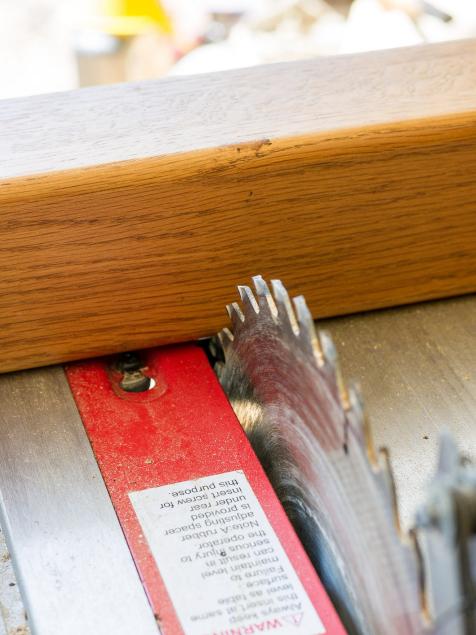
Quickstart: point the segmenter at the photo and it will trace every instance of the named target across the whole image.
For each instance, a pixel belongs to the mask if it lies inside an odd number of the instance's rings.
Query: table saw
[[[6,101],[0,105],[0,293],[0,574],[0,633],[81,634],[245,635],[273,630],[283,635],[418,633],[464,635],[476,632],[474,563],[476,378],[474,374],[476,262],[476,44],[467,41],[240,70],[201,76],[98,88]]]

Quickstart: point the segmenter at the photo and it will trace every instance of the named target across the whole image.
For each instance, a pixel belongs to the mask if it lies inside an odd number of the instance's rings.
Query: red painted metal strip
[[[100,468],[152,606],[164,635],[179,635],[183,631],[129,498],[130,492],[166,485],[236,470],[243,470],[309,597],[329,633],[343,635],[344,630],[325,592],[275,494],[202,350],[197,345],[183,345],[144,351],[149,375],[157,381],[155,388],[144,393],[128,394],[113,387],[114,377],[106,358],[69,365],[65,371]]]

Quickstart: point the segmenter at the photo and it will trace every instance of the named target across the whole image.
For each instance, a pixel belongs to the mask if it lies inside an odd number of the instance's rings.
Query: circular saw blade
[[[386,451],[374,451],[364,416],[361,398],[356,387],[346,388],[339,371],[335,349],[327,333],[316,334],[312,317],[302,296],[295,298],[292,304],[281,281],[272,281],[272,294],[261,277],[254,277],[254,291],[245,286],[239,287],[241,302],[228,306],[234,332],[224,329],[219,335],[224,354],[224,363],[219,366],[218,375],[234,409],[332,599],[349,633],[361,635],[409,635],[426,631],[420,600],[420,583],[417,553],[410,541],[399,529],[393,481]]]

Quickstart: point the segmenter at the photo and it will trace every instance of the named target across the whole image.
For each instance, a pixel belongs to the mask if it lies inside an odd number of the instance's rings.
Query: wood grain
[[[235,296],[234,287],[254,274],[282,278],[291,292],[304,293],[315,316],[327,316],[476,291],[476,42],[467,41],[257,68],[185,78],[100,88],[2,102],[0,111],[0,372],[118,351],[210,335],[227,322],[223,306]]]

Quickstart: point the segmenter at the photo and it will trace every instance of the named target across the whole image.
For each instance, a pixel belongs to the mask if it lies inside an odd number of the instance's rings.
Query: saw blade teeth
[[[349,386],[347,392],[350,408],[354,416],[354,423],[353,428],[359,439],[361,440],[362,446],[366,452],[370,464],[373,469],[378,469],[378,458],[373,439],[370,423],[366,415],[365,407],[359,383],[353,382]]]
[[[320,342],[324,360],[327,361],[333,370],[341,403],[344,410],[348,410],[350,406],[347,388],[345,384],[338,360],[337,351],[331,336],[327,331],[321,330],[323,331],[319,331],[319,340]]]
[[[441,432],[439,442],[439,449],[437,473],[439,475],[447,474],[452,472],[460,465],[460,456],[458,448],[452,435],[446,430]]]
[[[294,335],[299,335],[299,327],[293,307],[286,289],[280,280],[273,280],[271,281],[273,293],[277,308],[278,316],[281,322],[291,330]]]
[[[306,345],[310,346],[312,350],[318,365],[322,366],[324,362],[323,354],[317,335],[314,322],[304,297],[302,295],[294,298],[293,302],[298,321],[300,337]]]
[[[402,537],[403,535],[400,518],[395,480],[390,458],[390,453],[387,447],[379,448],[379,456],[381,460],[380,470],[385,479],[387,496],[393,516],[394,524],[399,536]]]
[[[414,517],[414,530],[421,544],[425,546],[423,563],[423,590],[427,597],[430,616],[434,624],[442,623],[448,606],[461,606],[461,598],[471,598],[470,602],[471,610],[474,606],[474,563],[476,555],[474,548],[474,510],[476,506],[476,466],[470,461],[465,460],[449,432],[445,430],[439,434],[439,461],[436,472],[431,480],[424,499],[420,504]],[[474,633],[474,626],[472,621],[463,633]],[[445,565],[444,571],[438,562],[439,558]]]
[[[234,331],[235,331],[241,327],[245,320],[245,317],[242,311],[240,306],[236,301],[226,306],[228,314],[231,320]]]
[[[214,371],[220,383],[225,370],[225,363],[221,362],[216,362],[214,365]]]
[[[414,557],[414,565],[416,572],[415,578],[418,580],[418,588],[419,598],[424,624],[430,624],[432,619],[431,608],[431,603],[429,590],[425,572],[424,555],[422,545],[419,537],[417,528],[413,527],[408,530],[407,535],[409,545]]]
[[[242,303],[243,311],[244,315],[250,317],[254,317],[259,314],[260,311],[258,303],[255,297],[253,292],[249,286],[243,285],[239,285],[238,289]]]
[[[323,330],[319,330],[318,333],[320,347],[322,351],[325,362],[326,361],[331,365],[335,367],[337,364],[337,352],[333,341],[331,335],[327,331]]]
[[[265,280],[259,275],[252,278],[256,291],[260,305],[264,303],[268,309],[272,317],[275,322],[278,315],[278,309],[275,302],[273,297]]]
[[[364,427],[364,408],[361,394],[359,388],[355,383],[351,383],[347,389],[347,393],[349,404],[349,414],[353,430],[363,447],[365,448],[366,443]]]
[[[363,423],[364,417],[364,404],[362,395],[361,390],[359,384],[354,381],[349,383],[348,391],[349,403],[352,409],[359,421]]]
[[[231,331],[225,326],[218,334],[218,339],[221,346],[225,355],[226,355],[230,348],[233,342],[234,337]]]
[[[234,409],[256,452],[268,469],[271,482],[289,503],[288,492],[301,491],[310,511],[316,510],[316,527],[329,527],[329,545],[342,558],[335,536],[351,537],[362,533],[362,546],[373,546],[377,535],[383,556],[375,555],[375,569],[389,570],[396,584],[408,576],[412,585],[419,575],[412,568],[413,558],[401,530],[393,475],[387,450],[376,452],[358,384],[344,384],[335,345],[329,333],[317,331],[305,299],[301,295],[291,301],[282,281],[272,280],[268,285],[261,276],[254,276],[252,287],[238,286],[242,302],[230,305],[228,309],[234,325],[232,334],[227,328],[220,332],[225,364],[217,367],[217,373]],[[329,504],[329,525],[320,522],[320,501],[333,500],[334,474],[339,505]],[[366,550],[358,549],[354,552],[349,550],[359,572],[367,568],[367,555],[358,555]],[[353,597],[367,601],[367,588],[361,591],[360,579],[350,580]],[[355,527],[341,518],[350,506],[355,512]],[[380,590],[378,577],[369,574],[370,588]],[[297,518],[298,528],[308,536],[309,524]],[[321,412],[329,426],[319,426],[315,413]],[[387,589],[388,606],[394,607],[395,596]],[[407,603],[419,618],[418,604]],[[317,555],[321,547],[316,538],[312,546]],[[367,509],[374,511],[376,520],[368,519]],[[409,592],[401,595],[407,601],[412,590],[409,585]],[[393,621],[387,632],[396,632]],[[343,594],[342,602],[354,601]],[[358,632],[371,632],[362,627]],[[330,478],[327,483],[321,473]]]

